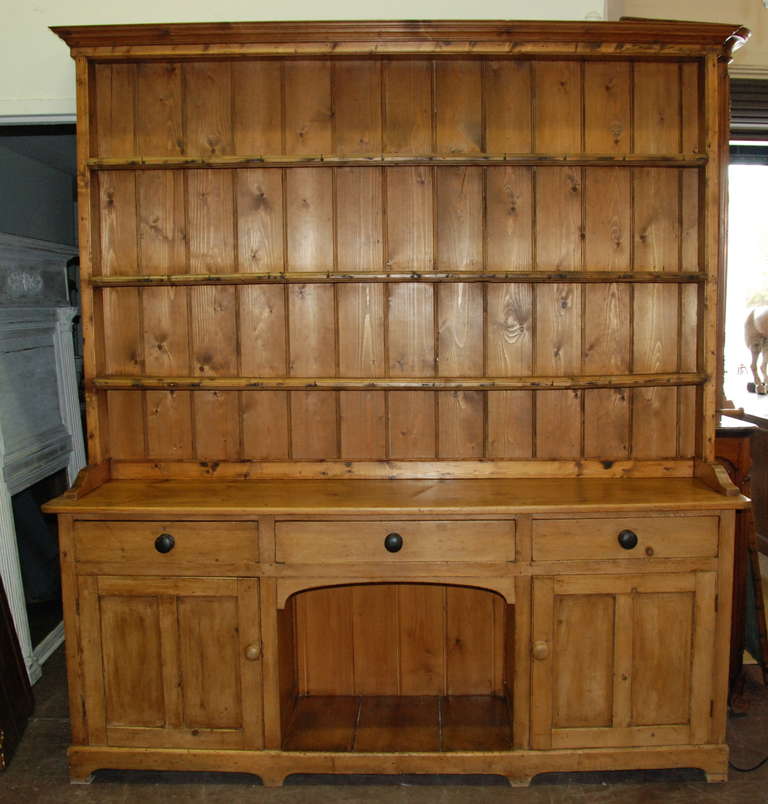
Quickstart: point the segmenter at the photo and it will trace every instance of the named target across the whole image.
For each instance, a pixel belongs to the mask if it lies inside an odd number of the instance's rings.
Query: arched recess
[[[426,586],[448,586],[484,590],[500,595],[509,606],[515,603],[515,576],[492,578],[480,577],[476,578],[447,576],[443,577],[430,577],[429,581],[423,581],[418,578],[404,576],[378,579],[336,578],[290,578],[277,580],[277,607],[282,610],[290,597],[303,591],[308,591],[313,589],[354,586],[378,586],[390,584],[404,584]]]
[[[416,695],[471,695],[504,696],[510,687],[514,624],[514,579],[463,578],[432,579],[426,584],[410,578],[372,582],[353,579],[313,579],[294,579],[292,588],[284,579],[277,595],[284,608],[280,613],[283,666],[291,665],[297,696]]]

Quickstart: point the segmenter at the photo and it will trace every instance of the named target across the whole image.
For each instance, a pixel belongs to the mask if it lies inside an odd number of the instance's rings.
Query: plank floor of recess
[[[284,750],[319,751],[354,751],[369,752],[502,751],[511,749],[511,729],[507,702],[503,697],[486,695],[468,696],[309,696],[299,698],[284,745]]]
[[[267,513],[305,514],[334,512],[352,514],[400,511],[408,513],[525,513],[566,511],[603,512],[653,506],[655,510],[714,509],[742,507],[748,503],[741,497],[727,497],[714,491],[702,482],[691,478],[627,479],[498,479],[343,479],[246,480],[228,481],[204,480],[176,480],[154,481],[122,480],[108,482],[78,500],[59,498],[45,509],[52,512],[77,514],[96,513],[118,514],[197,515],[203,514],[240,515]]]

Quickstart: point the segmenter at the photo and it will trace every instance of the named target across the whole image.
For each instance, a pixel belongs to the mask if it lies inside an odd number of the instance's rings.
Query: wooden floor
[[[284,750],[385,752],[482,750],[483,751],[510,750],[512,737],[508,704],[502,696],[311,696],[299,698],[284,745]]]

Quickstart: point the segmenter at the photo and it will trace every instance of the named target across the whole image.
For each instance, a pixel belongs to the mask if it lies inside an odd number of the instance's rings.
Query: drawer
[[[149,574],[185,574],[197,571],[213,574],[245,573],[253,569],[259,560],[258,524],[237,522],[149,522],[81,521],[76,523],[74,531],[75,559],[79,564],[99,564],[99,572],[111,572]]]
[[[458,562],[515,561],[515,521],[393,521],[297,522],[277,522],[276,527],[276,557],[278,562],[290,563],[397,562],[437,561]],[[392,551],[388,550],[385,541],[388,537]]]
[[[711,516],[676,517],[658,518],[630,516],[617,518],[593,519],[587,518],[569,519],[535,520],[532,524],[533,542],[532,555],[534,561],[552,561],[594,559],[715,557],[718,552],[718,518]],[[624,535],[625,548],[620,544],[619,537],[623,532],[631,532]],[[636,535],[636,545],[630,546],[635,541],[630,534]]]

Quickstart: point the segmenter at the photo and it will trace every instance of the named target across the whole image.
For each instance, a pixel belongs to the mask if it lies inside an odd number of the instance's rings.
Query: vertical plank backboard
[[[445,694],[446,614],[446,587],[424,584],[400,584],[396,586],[399,629],[398,655],[399,659],[400,695],[414,695]]]
[[[247,169],[234,172],[236,229],[237,233],[237,265],[240,272],[261,272],[278,273],[283,270],[285,258],[284,249],[284,199],[282,171],[274,169]]]
[[[307,285],[293,285],[288,288],[289,342],[289,374],[296,377],[334,376],[336,372],[336,317],[334,288],[329,285],[311,284]],[[339,448],[337,430],[337,393],[325,391],[296,391],[290,393],[292,456],[298,460],[337,457]]]
[[[529,459],[533,457],[534,428],[533,423],[533,391],[488,391],[487,396],[487,434],[486,457],[490,459],[504,460],[519,459]]]
[[[139,249],[139,269],[142,274],[163,275],[186,269],[186,239],[183,174],[177,172],[165,171],[147,171],[137,174],[137,194]],[[185,287],[154,287],[142,289],[142,322],[145,371],[150,375],[167,376],[184,376],[190,374],[190,333],[188,309],[189,293]],[[147,446],[148,454],[167,459],[188,459],[193,457],[192,408],[191,392],[185,391],[157,391],[146,391]]]
[[[283,152],[283,119],[282,66],[280,62],[271,60],[256,60],[252,61],[233,61],[231,65],[232,98],[233,102],[232,113],[233,143],[234,153],[240,155],[269,154],[279,154]]]
[[[400,681],[398,648],[399,644],[398,597],[397,586],[392,584],[372,584],[352,587],[352,636],[354,656],[354,693],[358,695],[396,695],[400,693]]]
[[[121,273],[132,275],[138,274],[136,199],[136,177],[130,173],[106,172],[100,176],[99,184],[101,216],[99,230],[101,239],[100,260],[101,272],[107,275]],[[102,291],[101,313],[103,317],[104,368],[107,373],[119,375],[141,375],[144,369],[140,291],[135,288],[115,288]],[[146,445],[144,397],[143,392],[117,391],[108,395],[109,441],[113,458],[144,458]]]
[[[448,377],[483,376],[483,288],[475,283],[454,283],[438,285],[438,375]],[[484,450],[484,398],[482,392],[466,391],[462,392],[439,392],[439,440],[438,449],[440,457],[482,457]]]
[[[607,154],[629,153],[631,145],[631,96],[630,89],[631,65],[627,62],[601,61],[586,61],[584,68],[585,123],[585,151],[592,153]]]
[[[433,183],[433,170],[425,166],[385,168],[386,204],[386,267],[393,271],[423,271],[432,269],[434,260]]]
[[[584,391],[584,457],[588,458],[616,460],[629,457],[630,443],[630,393],[628,389],[589,389]]]
[[[566,376],[580,373],[582,364],[581,345],[582,310],[581,286],[574,284],[547,284],[535,286],[536,343],[534,358],[535,373],[544,376]]]
[[[434,311],[435,295],[434,286],[426,284],[405,283],[394,285],[390,288],[387,313],[388,347],[388,370],[391,377],[426,377],[435,375],[436,366],[435,317]],[[398,392],[388,393],[389,431],[389,453],[392,458],[427,458],[436,456],[436,394],[430,391]]]
[[[436,253],[437,267],[442,270],[483,270],[483,178],[482,167],[442,167],[437,170],[436,181],[437,207]]]
[[[435,75],[435,143],[437,153],[469,153],[483,151],[482,98],[482,62],[478,60],[459,60],[436,60],[434,65]]]
[[[336,236],[337,268],[342,271],[381,271],[383,260],[382,189],[382,171],[378,168],[365,168],[352,167],[336,169]]]
[[[578,270],[582,268],[583,234],[582,169],[577,167],[537,167],[535,171],[535,239],[536,269],[546,271]]]
[[[651,154],[670,154],[679,153],[682,149],[681,134],[680,65],[676,63],[648,62],[637,62],[634,66],[634,147],[636,152]]]
[[[384,286],[380,284],[363,283],[341,286],[337,289],[339,354],[339,375],[343,377],[383,376],[385,371],[384,328]],[[381,391],[353,391],[340,393],[340,419],[341,457],[348,460],[379,460],[386,457],[385,393]]]
[[[531,271],[533,263],[533,221],[534,215],[533,192],[533,169],[528,167],[487,167],[486,175],[485,269],[489,271]]]
[[[534,152],[562,153],[583,151],[583,138],[582,107],[583,97],[582,64],[578,61],[542,61],[533,63],[534,111]]]
[[[312,154],[327,154],[333,152],[332,126],[331,65],[328,60],[298,60],[285,60],[284,70],[285,94],[285,153],[293,155]]]
[[[241,370],[245,376],[267,377],[286,376],[288,355],[286,337],[286,324],[287,318],[284,289],[276,285],[255,285],[239,288],[239,334],[241,346]],[[247,391],[242,393],[243,435],[243,457],[252,460],[288,459],[289,455],[288,410],[288,393],[283,391]]]
[[[228,170],[192,170],[187,175],[187,212],[190,272],[218,274],[232,270],[235,252],[233,221],[233,172]],[[230,286],[204,286],[190,289],[191,332],[192,338],[192,376],[236,376],[239,370],[236,289]],[[201,459],[213,458],[235,460],[240,456],[241,429],[238,396],[227,392],[197,391],[194,397],[194,426],[197,457]]]
[[[294,272],[305,271],[332,270],[334,265],[333,194],[333,177],[329,169],[321,168],[292,168],[287,170],[286,181],[287,269]]]
[[[180,155],[187,153],[183,134],[182,111],[182,66],[178,63],[142,62],[137,65],[137,106],[141,110],[136,120],[136,134],[139,156]]]
[[[432,108],[432,64],[430,60],[422,59],[410,59],[400,60],[394,59],[384,61],[383,66],[383,148],[386,153],[425,154],[431,152],[433,143]]]
[[[449,586],[446,591],[446,690],[448,695],[477,694],[491,694],[494,690],[494,680],[497,676],[494,665],[493,612],[493,595],[487,591],[463,587]]]
[[[95,107],[94,113],[95,155],[105,158],[113,158],[128,157],[135,153],[135,125],[134,112],[136,101],[135,96],[137,89],[137,68],[135,64],[95,64],[93,68]]]
[[[546,459],[577,459],[582,453],[582,390],[548,390],[534,392],[535,402],[536,457]]]
[[[638,168],[633,170],[634,194],[634,269],[646,271],[678,271],[680,264],[680,244],[679,171],[672,168]]]
[[[335,138],[335,153],[348,155],[377,153],[382,151],[382,125],[381,114],[382,100],[381,77],[381,63],[377,60],[365,59],[335,60],[333,67],[333,99]]]
[[[630,174],[624,168],[587,168],[585,172],[585,185],[584,189],[585,207],[584,233],[585,237],[585,263],[588,270],[625,271],[629,269],[632,243],[631,222],[631,189]]]
[[[487,289],[486,352],[486,371],[490,377],[510,377],[530,375],[533,371],[533,338],[534,330],[533,285],[525,283],[491,283]]]
[[[186,147],[186,153],[191,156],[211,157],[231,154],[233,150],[232,91],[232,71],[231,64],[227,62],[202,62],[186,62],[182,68],[183,72],[184,100],[184,127]]]
[[[334,695],[351,695],[354,690],[353,616],[353,587],[337,587],[335,588],[310,590],[297,596],[296,603],[298,630],[298,661],[301,668],[299,694]]]
[[[532,107],[531,62],[527,60],[502,60],[496,61],[488,59],[484,64],[483,79],[483,93],[485,108],[485,150],[490,153],[529,153],[533,152],[532,131]]]
[[[583,371],[589,375],[612,374],[627,374],[630,368],[630,354],[631,334],[630,330],[632,289],[626,284],[613,283],[587,286],[585,290]]]

